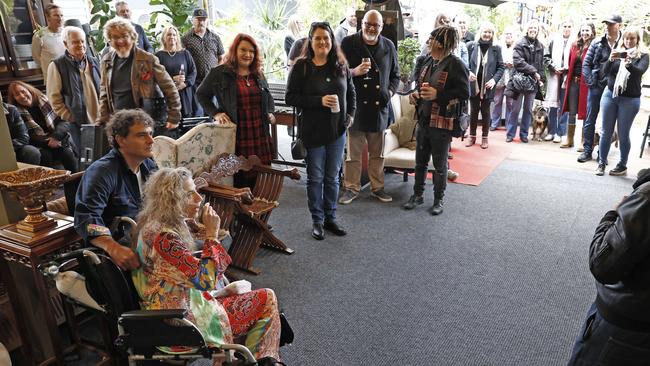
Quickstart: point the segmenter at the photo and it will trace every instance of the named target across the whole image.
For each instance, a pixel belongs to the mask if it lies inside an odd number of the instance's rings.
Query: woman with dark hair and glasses
[[[288,104],[302,109],[299,125],[301,138],[307,150],[307,184],[308,204],[313,223],[312,237],[323,241],[325,229],[340,237],[347,233],[336,221],[336,211],[339,187],[339,173],[342,164],[346,129],[351,122],[355,107],[355,93],[350,72],[345,59],[335,41],[332,29],[328,23],[318,22],[311,25],[306,45],[301,56],[290,71],[285,99]]]
[[[469,98],[469,85],[468,70],[461,59],[452,54],[459,41],[459,35],[455,28],[448,26],[442,26],[432,31],[429,41],[431,60],[420,64],[420,68],[415,73],[418,90],[409,95],[410,102],[416,106],[418,120],[414,193],[402,208],[410,210],[423,203],[423,196],[428,162],[431,157],[435,170],[433,175],[434,191],[434,205],[428,210],[431,215],[440,215],[443,211],[443,198],[446,187],[448,166],[447,162],[454,121],[460,114],[462,107],[461,102]]]
[[[213,117],[218,124],[233,123],[237,124],[236,141],[236,154],[246,156],[255,155],[259,157],[263,164],[269,165],[273,157],[273,145],[268,124],[275,123],[273,98],[269,90],[268,83],[262,72],[262,54],[255,40],[249,35],[240,33],[234,39],[222,64],[212,69],[197,89],[198,100],[208,115]],[[235,174],[235,187],[254,187],[256,176],[248,172]]]

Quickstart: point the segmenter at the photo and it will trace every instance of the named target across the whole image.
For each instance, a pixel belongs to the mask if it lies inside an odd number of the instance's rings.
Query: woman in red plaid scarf
[[[14,81],[8,86],[8,102],[16,106],[28,130],[31,145],[37,146],[41,154],[40,164],[47,166],[53,166],[58,160],[68,170],[74,173],[78,171],[78,160],[74,153],[73,142],[70,136],[68,123],[61,120],[55,113],[47,97],[37,89],[30,85],[20,81]]]

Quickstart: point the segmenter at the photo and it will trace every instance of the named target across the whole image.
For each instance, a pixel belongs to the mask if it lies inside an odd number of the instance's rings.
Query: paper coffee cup
[[[336,103],[335,106],[331,107],[331,113],[339,113],[340,111],[340,105],[338,99],[338,95],[334,94],[336,95],[331,95],[336,99]]]

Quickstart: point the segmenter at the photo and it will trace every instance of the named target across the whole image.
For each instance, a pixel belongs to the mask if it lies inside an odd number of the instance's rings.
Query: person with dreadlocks
[[[448,26],[442,26],[432,31],[429,40],[430,54],[431,58],[421,64],[416,79],[417,91],[413,92],[409,97],[411,103],[416,105],[418,121],[414,193],[402,208],[410,210],[423,203],[423,196],[428,162],[431,157],[435,170],[433,177],[434,189],[434,203],[428,212],[433,215],[440,215],[443,211],[443,198],[446,187],[446,182],[448,166],[447,161],[454,123],[454,119],[458,117],[461,111],[461,102],[469,98],[469,86],[468,71],[461,59],[451,53],[457,47],[460,37],[455,28]]]

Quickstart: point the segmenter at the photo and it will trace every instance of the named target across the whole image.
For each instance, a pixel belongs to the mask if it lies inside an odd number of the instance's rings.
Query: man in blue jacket
[[[592,159],[592,155],[594,144],[595,127],[596,121],[600,108],[600,101],[603,91],[607,84],[607,76],[601,70],[609,57],[611,50],[617,47],[621,41],[621,37],[620,26],[622,22],[622,17],[617,14],[613,14],[602,21],[607,24],[607,33],[599,39],[595,39],[591,44],[585,56],[582,67],[582,75],[585,82],[589,87],[587,106],[587,116],[584,122],[583,128],[584,150],[577,159],[578,162],[583,163]]]
[[[86,241],[106,251],[115,263],[122,269],[133,269],[139,267],[138,256],[130,248],[130,237],[127,232],[111,232],[110,227],[116,217],[125,216],[135,219],[140,208],[142,200],[141,191],[149,175],[158,168],[153,160],[153,141],[152,137],[154,122],[148,114],[139,110],[120,110],[112,116],[106,127],[108,138],[113,150],[95,162],[85,171],[76,194],[74,220],[76,230]]]
[[[650,360],[650,169],[644,169],[639,175],[631,194],[623,198],[616,208],[606,213],[597,228],[589,249],[589,267],[596,281],[597,296],[590,308],[583,326],[575,342],[572,355],[568,365],[647,365]]]

